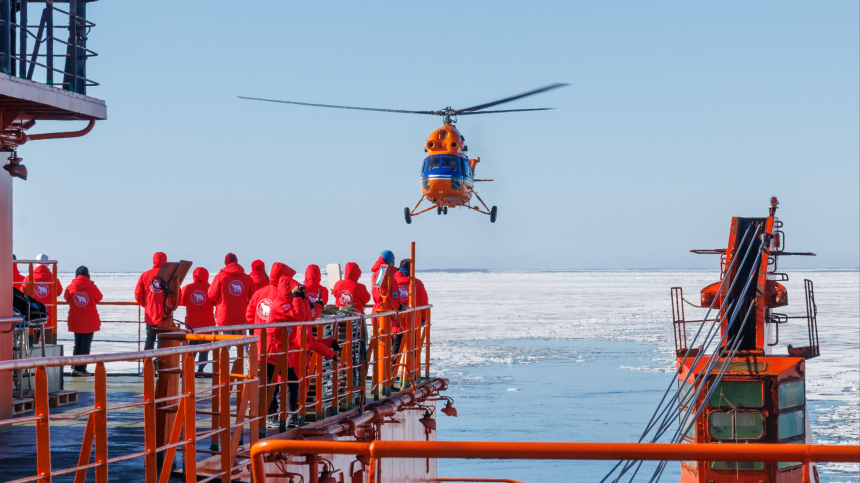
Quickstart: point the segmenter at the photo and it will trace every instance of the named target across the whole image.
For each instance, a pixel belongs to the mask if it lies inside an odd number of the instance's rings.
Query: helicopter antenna
[[[456,116],[463,115],[518,112],[550,110],[555,108],[539,108],[517,109],[485,111],[483,109],[514,101],[530,96],[569,85],[564,83],[556,83],[495,101],[463,109],[454,109],[448,106],[443,109],[434,111],[422,111],[375,108],[321,104],[240,96],[236,96],[241,99],[288,104],[317,107],[384,112],[418,114],[434,115],[443,116],[443,124],[456,124]]]

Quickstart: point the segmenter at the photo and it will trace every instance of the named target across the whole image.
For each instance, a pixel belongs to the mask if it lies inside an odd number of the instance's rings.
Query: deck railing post
[[[392,367],[391,340],[391,327],[392,325],[391,316],[383,316],[381,322],[381,349],[379,356],[381,363],[381,372],[380,383],[382,387],[381,390],[383,396],[389,396],[391,393],[391,371]]]
[[[107,400],[106,373],[103,361],[96,364],[94,391],[94,405],[99,411],[94,414],[95,458],[95,462],[100,464],[95,469],[95,479],[96,483],[108,483],[108,448],[107,425]]]
[[[145,405],[144,406],[144,448],[146,452],[144,457],[145,471],[145,481],[148,483],[155,483],[157,480],[157,463],[155,429],[156,429],[155,380],[155,371],[153,361],[151,357],[144,359],[143,368],[143,393]]]
[[[339,357],[332,360],[332,414],[338,414],[339,410],[339,396],[340,372],[341,358]],[[333,322],[333,339],[339,342],[339,337],[338,322]]]
[[[344,348],[345,355],[341,356],[346,358],[346,363],[345,386],[349,392],[345,396],[345,406],[346,410],[352,410],[354,403],[354,391],[351,389],[358,384],[354,384],[354,363],[353,346],[354,342],[353,333],[353,321],[346,321],[346,344]]]
[[[186,483],[193,483],[197,482],[196,467],[196,408],[195,385],[195,357],[194,353],[186,353],[183,359],[182,371],[183,375],[182,382],[183,393],[186,397],[185,401],[184,428],[184,439],[187,443],[183,446],[183,462]]]
[[[323,374],[324,370],[323,365],[324,359],[321,353],[315,353],[314,362],[315,360],[315,403],[314,407],[315,415],[315,420],[318,421],[324,418],[323,401]],[[318,339],[323,339],[323,324],[317,324],[317,331]]]
[[[425,350],[426,354],[425,359],[425,379],[430,379],[430,367],[431,345],[431,327],[432,309],[427,309],[427,318],[425,324],[424,335],[425,343]]]
[[[379,399],[380,392],[380,372],[379,355],[380,351],[379,328],[379,319],[377,318],[370,319],[372,328],[372,337],[368,344],[370,353],[368,357],[369,363],[373,365],[372,376],[372,392],[375,401]]]
[[[278,355],[277,364],[278,369],[273,373],[272,384],[280,384],[279,393],[279,413],[278,417],[279,421],[279,431],[282,432],[286,430],[286,422],[289,417],[287,413],[291,410],[288,404],[291,395],[287,393],[290,391],[289,382],[289,359],[290,345],[289,328],[281,328],[281,339],[282,355]],[[275,375],[280,375],[281,382],[274,382]],[[299,396],[303,393],[299,389]]]
[[[220,385],[221,365],[221,353],[222,349],[213,349],[212,352],[212,386],[211,421],[211,429],[221,428],[220,419],[220,398],[221,390],[216,387]],[[221,432],[215,432],[211,437],[210,451],[218,451]]]
[[[307,374],[308,370],[307,363],[307,331],[304,325],[295,328],[299,331],[300,344],[299,363],[299,370],[297,375],[299,380],[299,422],[300,425],[304,425],[306,413],[308,387]]]
[[[258,372],[260,380],[258,387],[259,398],[258,396],[259,414],[268,416],[268,406],[269,402],[268,393],[268,350],[267,344],[268,334],[267,329],[263,328],[258,330],[260,331],[259,338],[260,353],[258,355]],[[266,425],[264,420],[259,426],[259,437],[265,438]]]
[[[221,430],[220,435],[221,470],[223,473],[221,478],[223,483],[230,483],[232,465],[230,437],[231,434],[230,429],[231,424],[230,417],[230,380],[229,347],[224,347],[219,352],[219,383],[222,387],[219,388],[219,426]]]
[[[249,432],[252,445],[258,441],[260,425],[260,421],[259,416],[266,413],[260,411],[259,397],[260,375],[258,371],[258,357],[256,344],[249,344],[248,372],[249,380],[247,389],[250,395],[249,410],[251,422]],[[261,426],[265,429],[265,423]]]
[[[42,481],[49,483],[52,481],[51,474],[51,447],[49,421],[49,411],[48,388],[46,369],[43,367],[37,367],[35,375],[35,414],[40,417],[36,422],[37,456],[37,468],[39,476],[43,477]]]

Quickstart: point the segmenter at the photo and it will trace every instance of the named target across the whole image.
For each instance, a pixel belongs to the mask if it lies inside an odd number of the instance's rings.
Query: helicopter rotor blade
[[[400,110],[391,109],[373,108],[347,106],[306,103],[300,102],[258,98],[241,96],[236,96],[241,99],[288,104],[316,107],[337,108],[342,109],[359,110],[385,112],[418,114],[441,115],[443,114],[435,111],[422,111]]]
[[[532,108],[530,109],[522,109],[500,110],[487,111],[465,112],[460,113],[457,115],[473,115],[480,114],[499,113],[518,112],[531,111],[535,111],[552,110],[556,108]]]
[[[496,101],[475,106],[463,109],[459,109],[455,111],[455,115],[459,115],[480,110],[516,100],[529,96],[569,85],[565,83],[557,83],[546,86],[530,91]]]

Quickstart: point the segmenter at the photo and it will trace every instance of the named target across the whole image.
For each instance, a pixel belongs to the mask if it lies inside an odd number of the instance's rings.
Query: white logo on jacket
[[[400,300],[405,304],[407,300],[408,302],[409,293],[409,289],[407,285],[400,285],[399,288],[399,294],[398,296]]]
[[[311,305],[315,304],[317,302],[318,298],[317,294],[315,293],[310,293],[312,294],[307,294],[307,297]]]
[[[339,306],[347,306],[353,304],[353,299],[352,294],[346,291],[343,291],[338,294],[337,298]]]
[[[161,283],[155,278],[151,280],[150,288],[151,288],[152,293],[161,293],[162,291],[160,284]]]
[[[78,292],[73,295],[73,301],[77,307],[83,307],[87,305],[89,301],[89,296],[84,292]]]
[[[264,321],[268,320],[271,308],[272,302],[269,298],[265,298],[259,301],[257,306],[256,313],[257,317]]]
[[[34,296],[42,298],[49,296],[49,288],[48,284],[41,283],[35,285],[34,290]]]
[[[191,302],[198,306],[203,304],[206,300],[207,294],[201,290],[195,290],[190,294],[190,298]]]
[[[244,284],[239,280],[234,280],[229,283],[228,289],[231,295],[238,296],[242,294],[244,289]]]

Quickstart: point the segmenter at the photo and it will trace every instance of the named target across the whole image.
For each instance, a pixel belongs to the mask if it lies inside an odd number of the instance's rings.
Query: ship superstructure
[[[813,252],[785,252],[783,224],[775,215],[779,200],[773,197],[767,217],[757,218],[733,217],[726,249],[692,251],[720,255],[720,280],[702,289],[697,305],[710,310],[703,320],[685,320],[684,305],[687,301],[680,286],[671,289],[678,374],[679,442],[734,444],[761,443],[786,444],[812,444],[805,394],[806,361],[819,355],[815,299],[812,280],[804,280],[805,314],[791,315],[783,313],[790,300],[784,284],[789,275],[779,270],[779,257],[792,255],[813,256]],[[682,461],[681,482],[787,482],[818,481],[817,470],[814,464],[807,468],[809,480],[804,479],[804,465],[799,461],[770,462],[758,461]],[[788,346],[787,354],[777,354],[774,349],[779,345],[779,328],[791,319],[806,321],[809,339],[800,347]],[[697,325],[695,347],[687,343],[691,324]],[[707,355],[704,350],[710,344],[717,349]]]

